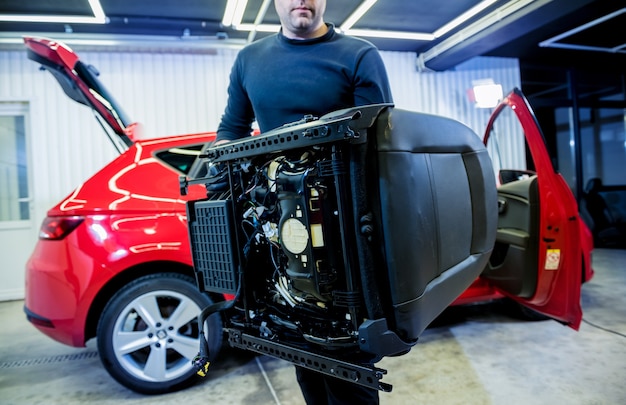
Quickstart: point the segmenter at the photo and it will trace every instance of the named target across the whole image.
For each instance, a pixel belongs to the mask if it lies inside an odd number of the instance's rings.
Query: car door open
[[[542,134],[534,115],[522,93],[515,89],[496,108],[490,120],[484,139],[490,153],[498,179],[498,227],[495,247],[482,277],[487,279],[508,297],[536,311],[553,318],[575,329],[579,327],[582,316],[580,301],[581,282],[584,278],[583,255],[581,244],[581,229],[584,225],[579,217],[577,204],[571,191],[560,174],[555,171],[548,154]],[[526,150],[525,156],[514,156],[510,150]]]

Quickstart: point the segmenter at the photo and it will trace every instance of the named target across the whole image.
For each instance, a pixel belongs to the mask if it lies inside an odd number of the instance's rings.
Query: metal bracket
[[[298,366],[302,367],[344,380],[352,382],[372,389],[376,389],[385,392],[391,392],[393,386],[380,381],[388,370],[356,364],[309,352],[282,344],[249,335],[240,330],[231,328],[227,330],[229,344],[233,347],[255,352],[284,360]]]

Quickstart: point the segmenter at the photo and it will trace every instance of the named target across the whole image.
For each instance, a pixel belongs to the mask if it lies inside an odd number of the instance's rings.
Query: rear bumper
[[[85,311],[80,311],[80,303],[84,296],[84,290],[86,283],[84,277],[75,270],[85,268],[85,260],[81,260],[84,256],[76,253],[73,249],[68,246],[67,240],[61,241],[39,241],[26,265],[26,282],[24,311],[29,322],[42,333],[57,341],[70,346],[79,347],[84,347]]]

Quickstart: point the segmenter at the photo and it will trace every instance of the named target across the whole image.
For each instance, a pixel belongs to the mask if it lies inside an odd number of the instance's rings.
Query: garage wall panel
[[[185,133],[215,130],[225,104],[227,79],[237,51],[225,50],[211,54],[160,54],[120,52],[80,52],[82,60],[95,66],[100,73],[100,79],[122,106],[130,119],[144,123],[146,138]],[[31,116],[30,135],[33,160],[34,196],[34,218],[39,225],[48,209],[117,155],[106,135],[88,108],[70,100],[48,72],[40,71],[37,64],[27,59],[24,51],[0,51],[0,100],[27,101]]]
[[[145,127],[147,137],[160,137],[174,134],[198,132],[216,129],[225,106],[228,75],[236,54],[235,50],[217,50],[214,54],[142,53],[113,53],[83,52],[80,57],[96,66],[101,73],[101,79],[114,95],[132,120],[142,122]]]
[[[478,109],[470,101],[467,92],[472,86],[474,81],[491,79],[496,83],[501,84],[505,93],[516,87],[521,87],[519,65],[516,59],[486,57],[473,59],[456,67],[452,70],[441,72],[428,71],[418,72],[416,67],[414,54],[403,52],[381,52],[389,75],[396,107],[400,108],[445,116],[459,120],[481,134],[486,124],[491,111],[487,109]]]

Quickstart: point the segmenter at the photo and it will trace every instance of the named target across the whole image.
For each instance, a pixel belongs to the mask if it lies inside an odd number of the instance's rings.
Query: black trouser
[[[353,383],[300,367],[296,366],[296,376],[307,405],[375,405],[379,404],[379,397],[378,390],[368,388],[358,384]]]

